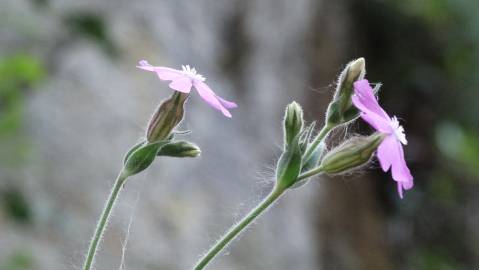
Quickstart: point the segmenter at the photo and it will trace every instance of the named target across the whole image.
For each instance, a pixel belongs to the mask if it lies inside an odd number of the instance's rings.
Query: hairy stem
[[[86,258],[84,263],[83,270],[91,270],[94,260],[98,247],[100,241],[108,223],[109,218],[111,215],[113,207],[123,186],[128,176],[123,173],[123,170],[118,176],[112,189],[102,213],[99,219],[92,239],[89,246]]]
[[[196,270],[201,270],[220,252],[233,240],[237,237],[240,232],[242,231],[262,213],[274,202],[284,193],[285,189],[279,188],[275,186],[271,193],[259,204],[252,210],[238,223],[234,225],[229,229],[225,235],[221,237],[215,245],[211,247],[209,251],[203,256],[193,269]]]
[[[297,177],[297,182],[312,176],[317,175],[323,172],[323,168],[320,166],[305,172],[301,174]]]
[[[319,144],[325,139],[328,134],[334,127],[327,125],[325,125],[320,131],[314,139],[313,141],[303,156],[303,164],[306,164],[312,156],[314,151]]]

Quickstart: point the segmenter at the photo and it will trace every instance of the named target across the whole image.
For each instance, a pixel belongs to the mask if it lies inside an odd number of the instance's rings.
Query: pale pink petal
[[[236,103],[226,100],[218,96],[216,96],[216,97],[225,108],[229,109],[233,108],[237,108],[238,107]]]
[[[150,71],[154,71],[154,67],[151,65],[145,60],[141,60],[140,62],[139,60],[139,65],[137,67],[144,70]]]
[[[225,116],[230,118],[231,114],[223,105],[218,99],[214,92],[210,89],[208,85],[203,82],[199,80],[194,80],[194,85],[197,91],[202,98],[211,106],[216,109],[221,111]]]
[[[181,77],[188,78],[185,74],[182,73],[182,71],[170,68],[164,67],[155,67],[154,72],[156,72],[156,73],[161,80],[174,80],[177,78]]]
[[[169,85],[169,87],[173,89],[184,93],[188,93],[191,91],[192,83],[190,78],[186,77],[178,77],[177,79],[173,79],[173,80]]]
[[[388,135],[383,141],[378,148],[377,156],[380,162],[383,171],[387,172],[391,168],[393,178],[397,183],[398,192],[400,197],[403,198],[403,189],[407,190],[413,188],[413,178],[406,164],[404,157],[404,152],[401,143],[392,135]]]
[[[378,117],[377,114],[371,113],[361,112],[360,117],[368,123],[375,129],[378,131],[388,134],[392,132],[391,127],[391,126],[388,121],[381,117]]]
[[[393,179],[397,181],[402,182],[405,187],[410,187],[405,189],[410,189],[413,185],[412,181],[414,179],[413,178],[406,164],[404,157],[404,153],[402,145],[399,141],[396,140],[396,155],[394,159],[392,161],[392,175]]]
[[[138,68],[156,73],[161,80],[173,80],[179,77],[186,77],[182,71],[170,68],[153,66],[150,64],[145,60],[141,60],[139,63]]]
[[[390,168],[392,164],[392,160],[396,159],[395,155],[397,147],[395,141],[397,140],[392,136],[387,136],[382,142],[379,146],[377,152],[377,157],[380,163],[381,167],[384,172],[387,172]]]
[[[382,117],[388,120],[390,119],[389,115],[381,108],[373,91],[367,79],[365,79],[354,82],[354,89],[355,95],[360,103],[359,105],[363,105],[365,109],[374,113],[381,117]],[[362,111],[364,109],[358,108]]]
[[[398,193],[400,198],[403,199],[403,186],[402,182],[397,182],[397,187]]]

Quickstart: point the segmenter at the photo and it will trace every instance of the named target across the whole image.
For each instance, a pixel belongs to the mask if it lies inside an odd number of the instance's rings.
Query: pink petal
[[[139,65],[137,67],[141,69],[143,69],[149,71],[154,71],[154,67],[151,65],[145,60],[141,60],[140,62],[139,60]]]
[[[236,103],[229,101],[226,100],[218,96],[216,96],[216,97],[225,108],[229,109],[233,108],[237,108],[238,107]]]
[[[139,63],[138,68],[156,73],[161,80],[173,80],[179,77],[186,77],[186,75],[184,75],[182,71],[170,68],[164,67],[159,67],[150,65],[146,60],[141,60]]]
[[[387,172],[390,168],[392,164],[392,160],[396,159],[395,158],[396,147],[397,147],[395,143],[395,138],[392,136],[387,136],[378,147],[377,154],[378,159],[380,162],[381,167],[384,172]]]
[[[224,106],[220,101],[213,91],[210,89],[208,85],[203,82],[199,80],[194,80],[194,85],[197,91],[202,98],[211,106],[216,109],[221,111],[225,116],[231,118],[231,114]]]
[[[397,182],[397,187],[398,193],[400,198],[403,199],[403,187],[402,182]]]
[[[378,148],[377,155],[381,165],[381,168],[386,172],[391,168],[393,178],[397,183],[398,192],[400,197],[403,198],[403,190],[410,190],[413,186],[413,178],[406,164],[404,157],[404,153],[402,145],[396,138],[394,135],[388,135],[383,141]]]
[[[367,80],[361,80],[354,83],[354,87],[355,93],[352,97],[352,101],[355,106],[362,112],[361,117],[373,127],[377,130],[384,133],[390,133],[392,132],[390,123],[391,119],[383,109],[379,105],[376,98],[373,93],[373,90],[370,86]]]
[[[388,120],[390,119],[389,115],[381,108],[373,91],[367,79],[363,79],[355,82],[354,83],[355,96],[357,96],[361,102],[360,103],[368,110]]]
[[[169,85],[169,87],[173,89],[184,93],[188,93],[191,91],[192,83],[190,78],[186,77],[178,77],[177,79],[173,79],[173,80]]]
[[[378,131],[388,134],[392,132],[390,123],[383,118],[378,116],[377,114],[371,113],[361,112],[360,117]],[[354,98],[353,101],[354,103]]]
[[[396,152],[397,156],[396,157],[392,162],[392,175],[393,179],[397,181],[402,182],[403,186],[405,189],[409,189],[413,187],[413,178],[408,167],[407,166],[404,156],[404,151],[402,145],[399,141],[396,141]]]

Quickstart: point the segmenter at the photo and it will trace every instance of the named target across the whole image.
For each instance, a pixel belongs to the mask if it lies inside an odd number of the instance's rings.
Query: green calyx
[[[338,174],[350,171],[350,170],[361,166],[369,162],[377,148],[386,136],[380,133],[375,133],[369,136],[363,136],[353,137],[329,152],[323,158],[320,166],[323,172],[330,174]]]
[[[155,142],[165,140],[169,137],[175,127],[182,121],[184,113],[184,105],[189,95],[181,92],[175,91],[170,98],[164,100],[161,104],[157,109],[151,118],[147,128],[146,138],[148,142],[154,143]]]
[[[301,172],[302,154],[299,144],[299,134],[293,140],[286,148],[280,157],[277,165],[276,172],[277,186],[281,189],[286,189],[294,185],[300,172]]]
[[[338,79],[337,88],[332,101],[328,107],[326,115],[326,124],[330,126],[337,126],[351,121],[355,119],[359,116],[359,112],[352,104],[351,97],[353,94],[353,85],[355,81],[363,79],[365,75],[365,62],[364,58],[358,58],[358,59],[351,61],[341,73]]]

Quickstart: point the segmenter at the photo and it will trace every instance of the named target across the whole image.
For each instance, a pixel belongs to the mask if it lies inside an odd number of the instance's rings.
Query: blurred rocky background
[[[272,186],[274,163],[280,152],[282,115],[285,105],[294,99],[304,105],[306,119],[322,121],[325,107],[332,94],[336,77],[347,62],[356,57],[366,57],[369,81],[383,83],[380,100],[388,111],[401,117],[408,135],[407,157],[417,185],[400,201],[389,175],[381,173],[376,162],[355,175],[318,179],[288,194],[208,268],[239,270],[262,269],[383,269],[462,270],[479,268],[479,34],[479,2],[464,0],[406,0],[402,1],[358,0],[242,0],[77,1],[65,0],[2,0],[0,6],[0,270],[80,269],[90,236],[126,150],[143,136],[145,126],[152,111],[172,91],[154,76],[134,68],[138,60],[147,59],[153,64],[174,67],[189,63],[206,76],[211,87],[222,96],[240,104],[229,120],[207,106],[194,94],[189,102],[183,128],[194,131],[188,137],[202,148],[202,158],[187,160],[161,159],[148,170],[130,180],[121,196],[97,260],[96,269],[118,269],[124,253],[124,269],[188,269],[225,230],[260,200]],[[349,134],[370,132],[365,124],[355,124],[336,133],[330,144]]]

